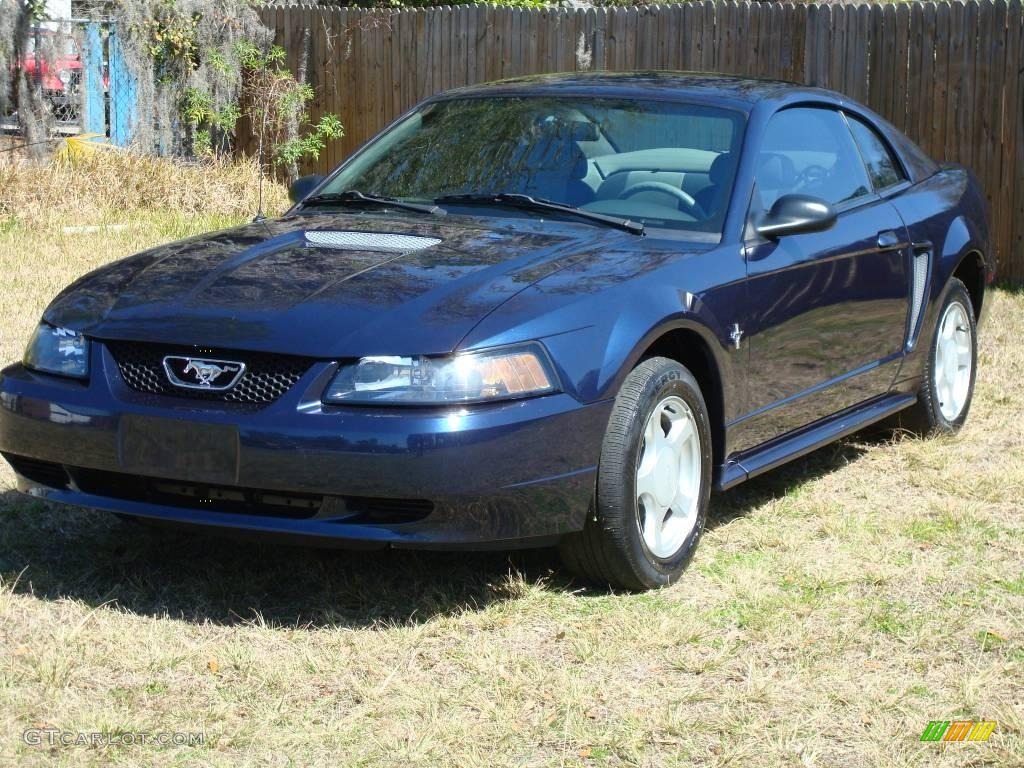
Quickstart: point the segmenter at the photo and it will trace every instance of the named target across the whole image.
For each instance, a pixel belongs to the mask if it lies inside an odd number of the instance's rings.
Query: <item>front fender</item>
[[[678,303],[673,306],[651,307],[653,312],[639,312],[634,316],[625,315],[621,317],[609,339],[603,368],[597,382],[599,394],[613,397],[618,391],[627,375],[643,358],[648,350],[663,337],[677,331],[685,331],[699,338],[723,381],[735,382],[739,377],[733,373],[734,358],[730,356],[731,343],[729,327],[700,297],[685,291],[678,293]],[[629,350],[621,355],[620,350]]]
[[[592,268],[576,272],[566,269],[521,292],[478,326],[459,348],[470,349],[540,339],[551,353],[565,389],[584,403],[613,398],[628,373],[659,338],[674,331],[686,331],[701,343],[713,361],[722,384],[727,415],[739,401],[737,394],[746,352],[736,352],[729,334],[744,305],[745,267],[738,248],[725,247],[690,253],[652,248],[640,256],[619,254],[623,261],[601,273]],[[617,261],[604,252],[604,264]]]

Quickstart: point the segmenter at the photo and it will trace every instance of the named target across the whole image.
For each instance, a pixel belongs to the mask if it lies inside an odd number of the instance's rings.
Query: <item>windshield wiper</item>
[[[589,211],[563,203],[519,193],[471,194],[448,195],[437,198],[434,202],[439,204],[452,203],[458,204],[462,203],[488,205],[498,205],[561,213],[575,216],[599,223],[619,228],[636,235],[643,235],[645,225],[631,220]]]
[[[369,195],[357,190],[349,190],[343,192],[318,194],[303,200],[301,204],[303,208],[323,205],[344,204],[360,204],[377,205],[398,208],[422,213],[437,214],[444,213],[437,205],[408,202],[392,197]]]

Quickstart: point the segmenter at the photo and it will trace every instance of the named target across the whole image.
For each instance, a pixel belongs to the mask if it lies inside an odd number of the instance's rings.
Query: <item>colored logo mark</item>
[[[948,741],[987,741],[996,726],[996,721],[930,721],[923,733],[920,740],[929,742]]]

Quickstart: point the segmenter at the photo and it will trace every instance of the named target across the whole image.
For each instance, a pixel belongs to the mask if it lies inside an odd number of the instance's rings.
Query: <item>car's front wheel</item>
[[[707,406],[695,377],[684,367],[671,359],[656,357],[643,361],[628,375],[617,396],[602,447],[594,505],[583,531],[564,537],[560,551],[568,568],[589,580],[631,590],[642,590],[669,584],[676,580],[690,562],[703,530],[710,492],[711,462],[711,437]]]

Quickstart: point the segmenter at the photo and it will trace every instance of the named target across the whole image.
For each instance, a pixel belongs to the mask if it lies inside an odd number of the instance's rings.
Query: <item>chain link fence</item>
[[[40,157],[50,153],[66,138],[75,136],[122,145],[129,143],[132,125],[138,121],[134,82],[119,55],[115,21],[73,20],[36,20],[25,32],[9,66],[9,91],[0,103],[0,151]]]

